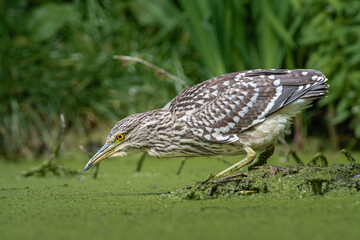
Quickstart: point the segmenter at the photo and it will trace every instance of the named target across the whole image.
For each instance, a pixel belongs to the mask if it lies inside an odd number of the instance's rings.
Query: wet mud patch
[[[212,199],[220,197],[226,197],[241,196],[255,194],[265,194],[271,197],[292,198],[334,194],[360,194],[360,164],[352,162],[348,164],[334,164],[330,166],[296,165],[281,167],[268,165],[255,167],[251,170],[219,179],[209,179],[186,188],[174,191],[170,195],[171,197],[183,199]]]

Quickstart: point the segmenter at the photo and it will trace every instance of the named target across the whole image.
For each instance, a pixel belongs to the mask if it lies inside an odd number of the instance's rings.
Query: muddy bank
[[[317,195],[336,194],[341,193],[356,194],[360,193],[360,163],[350,163],[348,164],[334,164],[330,166],[312,166],[294,165],[285,167],[269,166],[259,166],[249,171],[240,173],[234,175],[219,179],[205,181],[183,189],[172,192],[171,195],[183,199],[211,199],[226,196],[240,196],[252,194],[266,194],[272,197],[287,197],[291,198],[302,197]]]

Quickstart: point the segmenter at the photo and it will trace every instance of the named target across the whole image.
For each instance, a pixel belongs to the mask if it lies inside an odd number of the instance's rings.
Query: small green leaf
[[[52,37],[67,23],[77,23],[80,19],[80,14],[74,5],[70,3],[48,3],[36,8],[29,19],[28,28],[34,40],[41,41],[47,40]]]

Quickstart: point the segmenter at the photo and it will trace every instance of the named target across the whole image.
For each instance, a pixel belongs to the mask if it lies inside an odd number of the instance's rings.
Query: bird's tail
[[[313,99],[325,97],[326,93],[328,92],[327,88],[330,86],[326,84],[327,79],[324,74],[319,71],[310,69],[296,69],[292,70],[276,70],[279,71],[283,71],[276,75],[276,79],[280,79],[281,83],[282,89],[280,96],[276,100],[273,108],[266,114],[269,115],[283,107],[284,107],[297,100],[298,99]]]
[[[327,88],[330,86],[325,82],[328,80],[324,74],[319,71],[310,69],[295,69],[291,71],[290,76],[281,83],[284,85],[284,90],[288,90],[289,92],[293,91],[289,98],[286,100],[284,106],[296,99],[303,98],[320,98],[324,97],[328,91]]]
[[[318,81],[316,84],[312,85],[306,93],[299,98],[321,98],[325,97],[328,90],[329,85],[325,83],[328,79],[324,77],[324,80]]]

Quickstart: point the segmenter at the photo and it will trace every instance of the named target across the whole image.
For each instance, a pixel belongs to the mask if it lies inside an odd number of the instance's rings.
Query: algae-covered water
[[[360,239],[360,195],[347,192],[309,197],[269,196],[265,194],[255,194],[243,196],[205,200],[178,200],[169,196],[168,192],[191,185],[208,177],[210,173],[217,173],[228,166],[214,158],[194,158],[187,161],[180,175],[175,174],[182,159],[146,159],[141,173],[134,173],[137,156],[129,158],[108,159],[102,162],[98,178],[94,180],[91,172],[76,176],[53,176],[24,178],[19,175],[21,171],[40,164],[39,162],[11,164],[0,161],[0,239],[182,239],[352,239]],[[60,163],[74,169],[82,169],[88,158],[66,156]],[[343,155],[329,156],[330,162],[347,163]],[[275,165],[285,165],[278,162],[276,155],[268,163]],[[237,158],[229,158],[233,163]],[[354,156],[359,160],[359,154]]]

